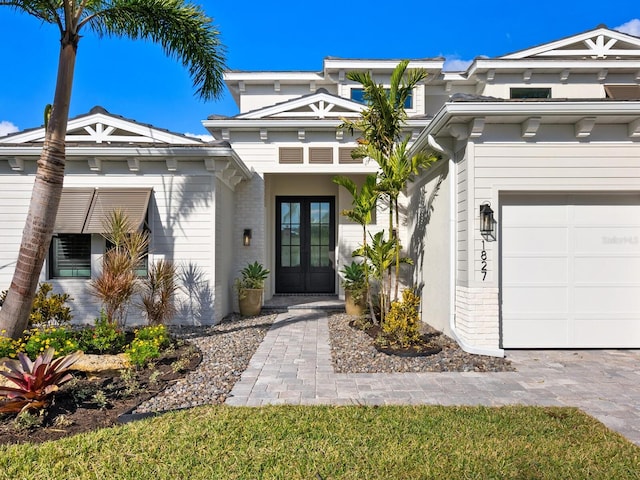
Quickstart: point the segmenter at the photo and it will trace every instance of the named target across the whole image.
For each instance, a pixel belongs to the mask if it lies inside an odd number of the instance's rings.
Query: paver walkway
[[[640,446],[640,350],[560,350],[508,351],[507,356],[519,371],[496,373],[457,372],[439,373],[350,374],[335,374],[332,368],[327,315],[324,311],[299,309],[279,314],[226,403],[237,406],[259,406],[271,404],[325,404],[338,405],[353,404],[372,405],[395,404],[480,405],[496,406],[512,404],[578,407]]]

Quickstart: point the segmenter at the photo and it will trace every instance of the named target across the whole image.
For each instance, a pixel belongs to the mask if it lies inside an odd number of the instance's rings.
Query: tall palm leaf
[[[6,330],[8,335],[17,338],[26,327],[40,272],[49,248],[62,189],[65,165],[65,141],[77,49],[82,33],[92,31],[100,37],[106,36],[148,40],[159,43],[168,56],[177,58],[189,71],[199,96],[206,100],[217,97],[222,90],[222,73],[224,69],[224,48],[219,41],[219,33],[204,12],[197,6],[177,0],[0,0],[0,6],[7,6],[57,26],[60,33],[60,47],[57,78],[52,107],[46,109],[45,139],[38,165],[31,199],[15,271],[7,297],[0,312],[0,328]]]

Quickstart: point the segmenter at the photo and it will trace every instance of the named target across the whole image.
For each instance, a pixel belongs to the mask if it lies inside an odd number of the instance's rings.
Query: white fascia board
[[[375,70],[393,70],[402,59],[388,59],[382,60],[360,59],[324,59],[324,71],[333,71],[342,69]],[[442,70],[444,63],[444,59],[411,59],[408,68],[423,68],[429,70]]]
[[[224,82],[233,82],[244,81],[248,83],[253,83],[272,82],[278,80],[282,82],[285,81],[299,81],[303,82],[316,81],[321,81],[325,78],[320,74],[313,72],[294,71],[268,72],[252,72],[230,71],[224,73]]]
[[[318,120],[310,119],[306,120],[302,119],[293,119],[289,120],[275,119],[221,119],[219,120],[203,120],[202,123],[205,128],[210,129],[217,129],[224,128],[236,130],[254,130],[259,128],[278,129],[296,129],[300,128],[317,129],[326,129],[335,128],[343,122],[341,119]],[[423,127],[429,124],[430,120],[426,119],[410,119],[406,122],[408,127]]]
[[[539,59],[510,60],[498,59],[477,59],[472,63],[467,71],[468,76],[492,69],[499,71],[521,71],[529,69],[535,70],[555,70],[560,71],[566,69],[573,71],[587,70],[590,71],[599,71],[603,69],[609,69],[614,71],[625,70],[630,70],[635,71],[640,69],[640,60],[597,60],[547,59],[543,60]]]

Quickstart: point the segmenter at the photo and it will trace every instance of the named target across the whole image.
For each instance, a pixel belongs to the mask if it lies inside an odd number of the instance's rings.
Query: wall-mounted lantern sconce
[[[251,229],[244,229],[243,234],[243,246],[249,246],[251,245],[252,231]]]
[[[486,202],[480,206],[480,231],[483,236],[495,238],[494,226],[495,226],[494,216],[494,212],[491,208],[490,203]]]

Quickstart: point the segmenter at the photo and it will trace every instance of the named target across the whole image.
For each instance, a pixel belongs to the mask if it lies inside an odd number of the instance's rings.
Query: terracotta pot
[[[349,290],[345,290],[345,309],[347,315],[358,316],[362,316],[365,311],[365,306],[358,303],[354,302],[354,301]]]
[[[255,316],[259,314],[261,310],[262,305],[262,301],[263,289],[243,289],[239,301],[239,308],[241,316]]]

